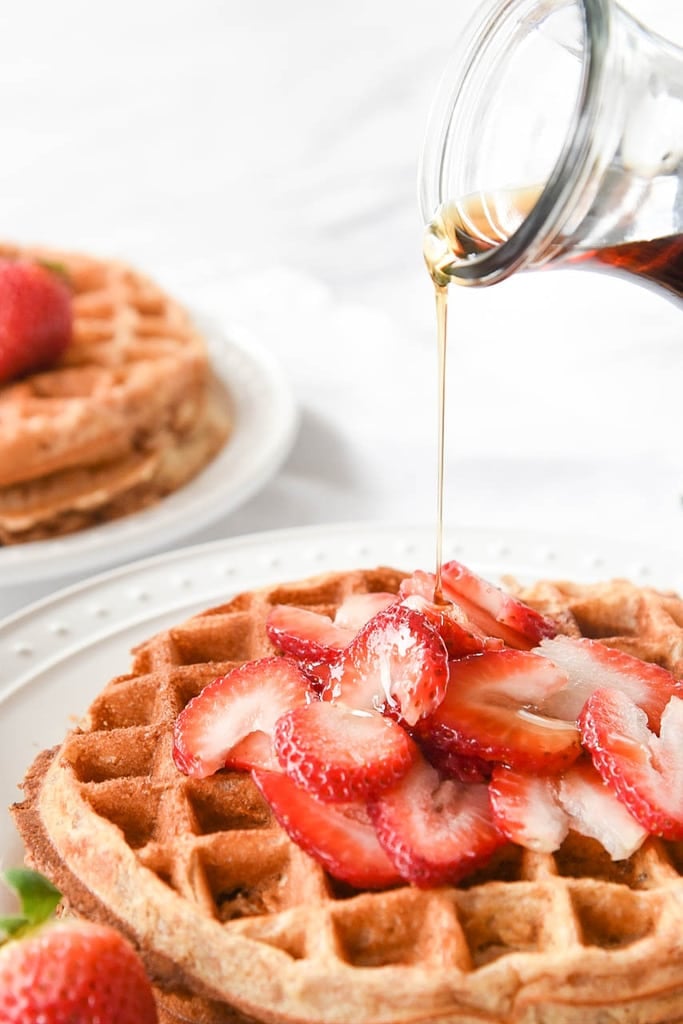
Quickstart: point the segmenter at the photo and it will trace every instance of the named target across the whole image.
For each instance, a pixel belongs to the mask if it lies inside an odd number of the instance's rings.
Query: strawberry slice
[[[489,790],[494,820],[501,832],[510,840],[525,848],[536,852],[549,853],[558,849],[567,834],[569,826],[567,815],[560,806],[557,797],[557,781],[555,776],[536,775],[499,766],[494,769],[489,786]]]
[[[683,700],[677,696],[671,697],[662,714],[659,735],[649,731],[646,712],[638,707],[631,697],[619,690],[600,689],[589,697],[579,717],[582,741],[591,754],[595,766],[606,783],[638,822],[651,833],[673,841],[683,839],[683,748],[680,739],[683,734]]]
[[[484,633],[501,639],[511,647],[527,650],[540,642],[542,638],[555,636],[558,628],[553,621],[474,573],[458,561],[453,560],[444,564],[441,571],[442,589],[444,596],[460,605],[468,616]]]
[[[340,651],[348,645],[355,635],[356,631],[334,623],[328,616],[290,605],[273,605],[266,622],[266,633],[273,644],[284,653],[303,662],[316,663],[330,663],[336,659]]]
[[[273,657],[246,663],[212,682],[187,704],[176,720],[174,731],[173,760],[181,772],[196,778],[204,778],[223,768],[237,745],[253,732],[260,731],[271,737],[276,720],[288,710],[306,702],[309,693],[308,679],[296,663],[285,658]]]
[[[445,645],[429,619],[421,613],[398,604],[393,604],[373,617],[360,631],[330,668],[330,682],[326,696],[359,710],[380,710],[393,714],[411,726],[438,706],[443,698],[448,681],[448,661]]]
[[[319,798],[328,801],[343,801],[364,800],[395,783],[405,774],[418,755],[418,748],[405,731],[393,721],[374,712],[357,711],[340,704],[316,701],[293,709],[279,718],[274,731],[274,746],[281,766],[292,779]]]
[[[381,592],[368,592],[370,593],[352,594],[346,597],[335,613],[334,622],[336,626],[357,632],[376,614],[398,601],[398,597],[395,593]]]
[[[614,860],[628,859],[642,844],[648,836],[648,831],[633,816],[604,781],[591,763],[586,760],[578,763],[558,779],[558,797],[561,805],[568,817],[569,827],[577,833],[598,840]]]
[[[423,612],[435,626],[443,639],[450,657],[459,657],[489,649],[499,649],[503,647],[503,641],[497,637],[489,636],[470,620],[463,609],[456,603],[449,601],[437,604],[434,600],[436,584],[435,574],[418,570],[401,582],[400,589],[403,604]]]
[[[444,699],[437,709],[418,726],[417,734],[433,746],[523,769],[559,771],[580,756],[579,733],[573,722],[547,717],[533,710],[549,695],[567,684],[565,675],[548,660],[530,652],[505,649],[498,651],[488,651],[451,662],[449,685]]]
[[[274,747],[272,736],[263,731],[258,730],[248,734],[241,740],[227,753],[223,767],[237,770],[250,771],[255,768],[273,771],[280,771],[280,765]]]
[[[368,809],[380,842],[404,879],[422,887],[454,883],[486,861],[505,840],[493,822],[487,786],[479,784],[468,785],[452,780],[442,780],[438,772],[421,759],[410,770],[403,780],[370,803]]]
[[[512,841],[531,850],[548,853],[559,848],[569,829],[600,842],[614,860],[622,860],[629,857],[640,847],[647,836],[647,831],[637,822],[609,788],[589,761],[580,761],[560,776],[530,774],[500,767],[494,769],[489,788],[494,819],[499,829]]]
[[[317,861],[334,877],[356,887],[366,889],[381,889],[400,883],[400,876],[380,844],[363,804],[331,804],[320,801],[300,787],[285,774],[254,770],[252,777],[280,824],[292,840]]]
[[[683,684],[661,666],[643,661],[637,657],[606,646],[597,640],[559,636],[543,640],[535,651],[551,660],[567,675],[568,685],[548,698],[542,706],[545,713],[575,721],[588,697],[597,689],[611,688],[621,690],[646,712],[651,727],[657,729],[664,709],[672,695],[683,696]]]
[[[491,776],[494,764],[476,756],[458,753],[452,749],[446,750],[433,745],[424,737],[420,737],[420,748],[426,759],[444,776],[468,783],[487,782]]]

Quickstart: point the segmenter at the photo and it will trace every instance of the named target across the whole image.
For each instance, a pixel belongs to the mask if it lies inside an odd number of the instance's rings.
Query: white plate
[[[391,564],[407,570],[434,565],[434,529],[380,524],[347,524],[255,534],[188,548],[141,561],[70,588],[0,622],[0,866],[19,863],[23,849],[6,808],[19,797],[18,783],[37,752],[58,742],[110,678],[127,670],[131,646],[205,607],[224,601],[240,590],[326,571]],[[683,554],[582,539],[555,538],[505,531],[463,528],[446,532],[444,557],[457,557],[492,580],[508,572],[523,580],[552,576],[584,581],[626,575],[636,582],[683,590]]]
[[[162,548],[222,517],[249,498],[268,481],[277,470],[290,450],[295,437],[297,418],[294,400],[281,370],[269,354],[241,332],[225,332],[197,318],[209,348],[212,364],[228,389],[234,423],[232,435],[219,455],[192,481],[154,506],[116,521],[87,529],[66,537],[0,548],[0,588],[78,573],[79,577],[114,564],[120,564]]]

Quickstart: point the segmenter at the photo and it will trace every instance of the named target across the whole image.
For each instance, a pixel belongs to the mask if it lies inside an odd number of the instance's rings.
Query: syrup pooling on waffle
[[[205,346],[184,309],[147,278],[123,264],[68,253],[0,247],[0,257],[24,256],[62,266],[73,290],[73,339],[57,365],[0,387],[0,544],[58,534],[89,524],[93,516],[111,518],[143,506],[185,482],[217,452],[229,432],[229,401],[211,378]],[[131,457],[167,462],[172,448],[178,453],[172,481],[161,479],[155,468],[144,488],[132,485],[126,501],[119,500],[121,475]],[[73,482],[72,474],[91,469],[99,476],[85,499]],[[44,500],[36,499],[36,489],[45,491]]]
[[[244,661],[273,655],[264,627],[273,606],[288,604],[331,615],[351,591],[398,589],[400,573],[380,571],[340,575],[239,596],[227,605],[197,617],[137,648],[131,674],[112,681],[95,702],[81,728],[72,734],[47,766],[44,758],[28,781],[26,801],[16,812],[33,861],[57,877],[74,910],[115,918],[136,938],[161,989],[167,1019],[177,1018],[222,1024],[234,1020],[233,1006],[259,1020],[341,1021],[564,1022],[619,1020],[648,1024],[679,1019],[683,995],[681,960],[683,844],[650,839],[628,860],[615,863],[596,842],[572,833],[554,854],[538,854],[507,844],[483,867],[456,886],[422,890],[404,884],[382,892],[362,892],[338,883],[284,835],[247,773],[230,771],[204,779],[185,778],[172,764],[173,725],[181,708],[210,681]]]

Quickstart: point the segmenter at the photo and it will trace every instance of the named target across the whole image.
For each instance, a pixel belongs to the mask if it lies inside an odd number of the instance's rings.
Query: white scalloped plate
[[[23,851],[6,808],[19,797],[18,784],[38,750],[58,742],[110,678],[127,670],[131,646],[197,611],[226,600],[240,590],[329,571],[384,564],[409,569],[434,565],[434,529],[368,523],[323,526],[255,534],[188,548],[150,558],[71,587],[0,622],[0,866],[19,862]],[[465,527],[446,531],[444,557],[457,557],[492,580],[509,573],[524,581],[544,577],[564,577],[582,581],[626,576],[637,582],[683,591],[683,554],[580,538],[562,538]],[[4,897],[0,891],[0,914]]]
[[[265,350],[243,332],[225,331],[197,317],[207,341],[213,366],[228,390],[234,423],[232,434],[223,450],[199,475],[179,490],[153,506],[138,513],[64,537],[0,548],[0,588],[72,575],[77,572],[80,577],[111,565],[123,563],[160,549],[224,516],[253,495],[275,474],[289,452],[295,437],[298,418],[292,394],[281,369]]]

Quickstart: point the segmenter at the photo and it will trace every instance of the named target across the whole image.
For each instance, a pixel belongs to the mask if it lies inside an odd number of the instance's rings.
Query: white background
[[[227,324],[244,325],[279,358],[301,408],[301,431],[284,469],[256,498],[190,541],[282,526],[364,519],[430,523],[434,520],[436,475],[436,359],[432,289],[422,262],[416,191],[417,163],[430,102],[443,65],[475,6],[472,0],[350,0],[335,5],[314,0],[158,0],[25,2],[0,4],[0,91],[3,97],[1,183],[3,237],[124,258],[149,273],[195,308]],[[496,287],[452,295],[446,514],[449,522],[581,533],[681,547],[683,337],[680,309],[642,288],[600,275],[564,271],[518,276]],[[661,33],[683,44],[683,7],[678,0],[629,0],[628,8]]]

